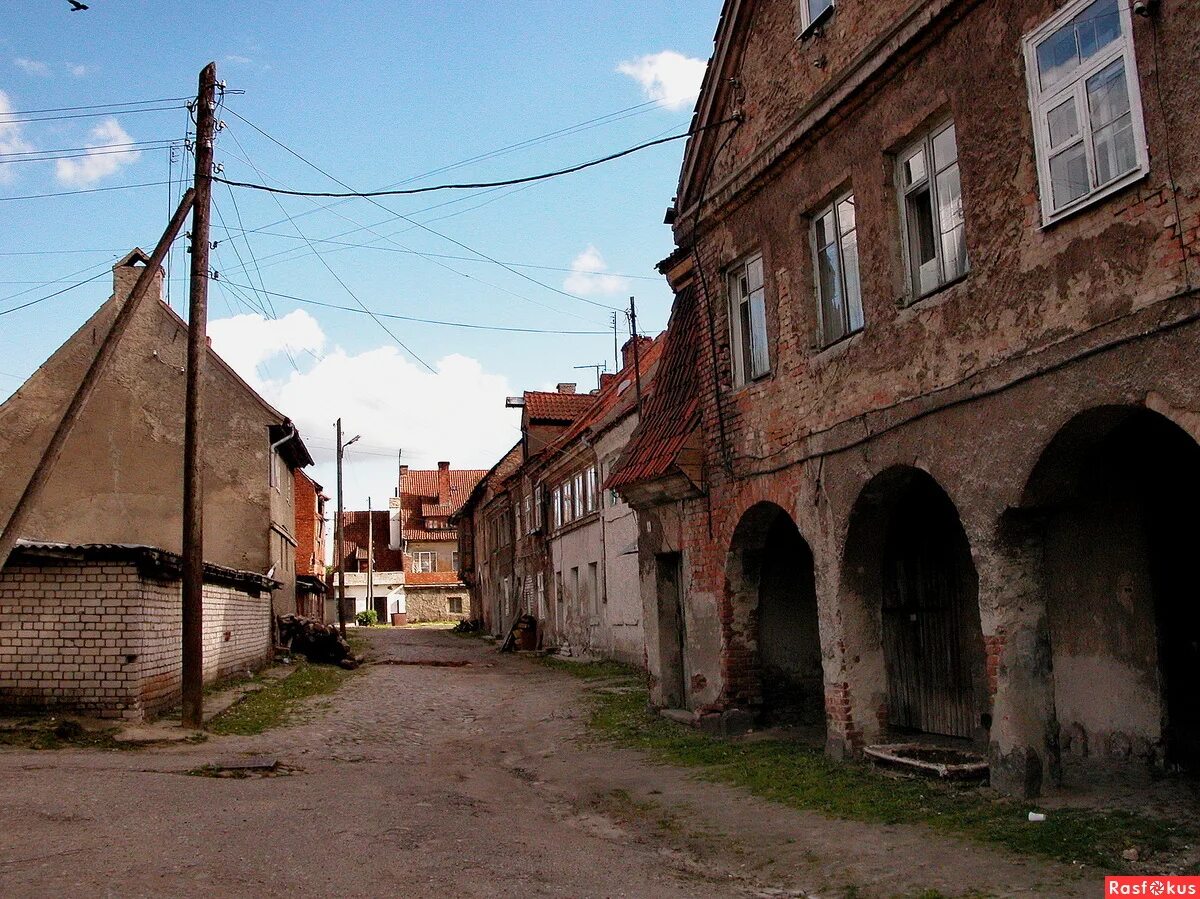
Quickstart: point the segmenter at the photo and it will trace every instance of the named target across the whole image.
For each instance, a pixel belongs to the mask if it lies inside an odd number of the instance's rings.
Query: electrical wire
[[[121,103],[93,104],[69,107],[48,108],[31,110],[12,111],[5,113],[0,113],[0,118],[4,117],[47,113],[60,112],[71,112],[84,110],[107,109],[119,107],[181,102],[190,101],[193,97],[176,97],[172,98],[165,98],[129,101]]]
[[[21,200],[48,198],[115,191],[129,190],[164,186],[170,182],[158,181],[125,185],[121,185],[97,188],[92,188],[46,193],[0,197],[0,202],[5,202]]]
[[[0,159],[17,156],[24,156],[41,154],[62,153],[123,147],[134,147],[152,145],[177,143],[178,139],[165,138],[140,141],[134,141],[92,146],[55,148],[36,150],[0,153]]]
[[[170,105],[139,109],[125,109],[106,112],[81,113],[58,116],[50,116],[10,119],[0,119],[0,124],[8,125],[50,121],[58,121],[94,117],[150,113],[185,108],[181,105]]]
[[[138,153],[167,148],[170,144],[163,144],[151,147],[141,147],[119,148],[97,147],[86,152],[67,154],[40,156],[16,159],[0,159],[0,165],[8,164],[38,162],[82,158],[90,158],[100,156]]]
[[[102,271],[89,278],[63,288],[53,293],[11,308],[0,311],[0,316],[2,316],[28,308],[58,296],[69,291],[85,285],[105,276],[106,272]]]
[[[337,198],[360,198],[367,199],[392,196],[407,196],[445,190],[479,189],[520,185],[568,175],[620,159],[649,148],[689,138],[703,131],[735,121],[737,117],[730,117],[680,134],[656,139],[586,162],[539,174],[489,182],[457,183],[434,185],[421,187],[361,192],[348,190],[344,192],[305,191],[272,187],[268,185],[237,181],[218,177],[213,178],[231,186],[291,196]],[[343,183],[312,164],[308,163],[335,182]],[[252,123],[246,122],[257,129]]]
[[[602,303],[556,288],[503,263],[493,257],[441,232],[413,219],[409,216],[390,209],[379,202],[374,196],[383,194],[355,194],[350,195],[360,196],[392,215],[396,216],[433,235],[447,241],[496,265],[525,280],[558,294],[607,311],[613,311],[619,308]],[[349,185],[334,176],[232,110],[228,111],[269,140],[332,181],[349,190]],[[518,179],[509,183],[528,183],[532,180],[545,180],[541,178],[533,179]],[[483,185],[483,187],[506,186],[501,184]],[[308,194],[301,193],[295,195],[306,196],[313,196]],[[636,151],[625,151],[625,155]],[[280,203],[280,209],[286,212]]]
[[[377,312],[380,317],[417,323],[477,330],[518,333],[583,336],[608,336],[611,332],[607,330],[567,330],[522,328],[506,326],[495,326],[421,318],[391,313]],[[265,291],[273,296],[304,304],[361,314],[373,314],[368,311],[278,292]],[[246,285],[241,285],[226,281],[219,282],[249,290],[255,289]]]

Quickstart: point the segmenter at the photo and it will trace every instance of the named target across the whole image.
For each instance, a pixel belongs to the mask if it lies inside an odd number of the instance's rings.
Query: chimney
[[[617,375],[613,373],[609,373],[605,372],[600,374],[600,389],[604,390],[612,381],[616,379]]]
[[[557,392],[560,394],[572,395],[576,393],[576,383],[559,383],[557,386]]]
[[[634,338],[630,338],[622,348],[622,362],[623,368],[630,368],[634,363]],[[653,339],[645,336],[638,336],[638,352],[639,356],[644,356],[650,346],[653,342]]]
[[[136,247],[113,266],[113,293],[122,301],[128,296],[145,267],[149,261],[149,257]],[[154,296],[161,301],[165,301],[163,293],[163,273],[160,267],[158,275],[150,286],[149,295]]]
[[[438,478],[439,504],[447,504],[450,500],[450,462],[441,460],[438,464]]]
[[[396,495],[399,497],[404,493],[404,481],[409,469],[408,464],[399,464],[399,473],[397,491]]]

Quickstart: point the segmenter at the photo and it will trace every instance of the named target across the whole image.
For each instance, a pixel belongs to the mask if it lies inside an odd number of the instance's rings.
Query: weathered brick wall
[[[139,649],[131,623],[136,620],[140,603],[141,578],[133,564],[81,564],[56,567],[6,567],[0,574],[0,709],[67,708],[106,717],[138,717]]]
[[[8,567],[0,574],[0,709],[67,709],[101,717],[136,719],[162,712],[178,702],[180,696],[182,603],[180,582],[145,579],[134,563],[82,562],[76,564]],[[269,593],[255,597],[230,586],[206,584],[204,591],[204,677],[208,682],[265,663],[271,651]]]

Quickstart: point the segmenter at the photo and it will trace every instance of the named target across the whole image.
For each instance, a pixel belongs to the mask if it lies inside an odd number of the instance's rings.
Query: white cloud
[[[88,66],[80,64],[67,64],[65,68],[69,74],[75,77],[84,77],[91,71]]]
[[[705,60],[685,56],[677,52],[669,50],[620,63],[616,72],[629,76],[639,83],[647,99],[655,101],[664,108],[675,111],[691,106],[698,96],[706,65]]]
[[[307,352],[317,353],[325,346],[325,336],[318,322],[304,310],[296,310],[276,320],[269,320],[258,314],[245,314],[210,322],[208,332],[218,353],[249,382],[257,387],[263,385],[263,379],[257,373],[257,366],[289,351],[294,355]]]
[[[251,58],[241,55],[232,54],[226,56],[224,59],[225,62],[236,65],[249,65],[254,62]]]
[[[115,173],[140,158],[140,151],[123,152],[117,153],[108,150],[118,145],[131,143],[132,139],[115,118],[109,118],[91,130],[89,134],[87,155],[77,158],[58,159],[56,163],[56,175],[59,182],[66,185],[89,185]]]
[[[567,292],[587,296],[613,294],[626,290],[629,283],[627,278],[617,275],[607,273],[607,266],[602,256],[595,246],[590,245],[571,262],[572,271],[563,282],[563,287]]]
[[[28,152],[34,149],[32,145],[23,138],[20,123],[0,121],[0,153],[21,153]],[[0,118],[12,113],[12,106],[9,97],[4,91],[0,90]],[[9,165],[0,165],[0,184],[10,181],[13,176],[12,169],[19,168]]]
[[[504,376],[486,372],[477,360],[455,353],[438,360],[433,374],[391,344],[353,354],[336,347],[316,362],[302,350],[321,350],[327,340],[317,321],[300,309],[274,321],[248,314],[209,323],[214,349],[272,404],[295,421],[319,465],[311,474],[332,492],[333,422],[342,417],[346,439],[358,433],[362,438],[357,451],[352,447],[346,456],[347,507],[361,507],[367,495],[385,499],[395,485],[397,459],[388,450],[402,449],[406,461],[415,467],[434,467],[439,460],[448,459],[457,468],[489,468],[516,442],[515,413],[505,408],[505,398],[514,392]],[[294,371],[281,354],[283,346],[290,346],[301,371]],[[264,378],[262,363],[270,361],[278,376]]]
[[[44,62],[24,57],[15,57],[14,64],[19,68],[28,74],[42,77],[46,77],[50,75],[50,67]]]

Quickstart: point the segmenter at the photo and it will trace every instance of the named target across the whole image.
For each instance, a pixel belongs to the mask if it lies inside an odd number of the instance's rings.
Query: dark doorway
[[[1073,757],[1155,764],[1200,773],[1200,585],[1196,572],[1200,534],[1200,447],[1186,432],[1156,412],[1129,407],[1104,407],[1080,414],[1063,429],[1044,453],[1026,491],[1026,502],[1045,514],[1044,559],[1048,617],[1054,661],[1056,711]]]
[[[679,553],[656,555],[656,584],[658,607],[660,674],[663,705],[668,708],[682,708],[686,707],[685,636],[682,584],[682,559]]]
[[[898,491],[885,540],[882,562],[882,625],[887,674],[889,726],[932,734],[969,738],[977,736],[983,720],[981,697],[984,673],[984,656],[978,604],[978,584],[966,537],[952,502],[929,478],[914,477]]]
[[[739,700],[757,704],[764,724],[789,726],[804,725],[824,725],[824,688],[813,555],[792,519],[780,506],[762,502],[745,513],[734,534],[727,574],[735,629],[751,637],[752,667],[757,675],[757,683],[742,684]]]

